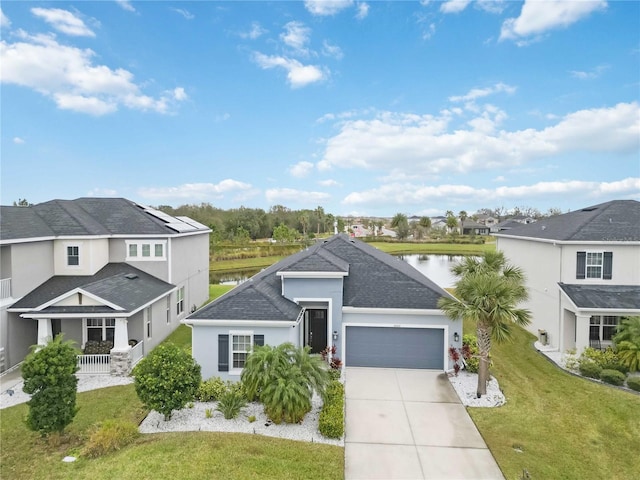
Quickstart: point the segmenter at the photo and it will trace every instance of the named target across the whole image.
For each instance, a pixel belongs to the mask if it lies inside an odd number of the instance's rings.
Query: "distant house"
[[[74,200],[54,200],[27,207],[1,206],[0,211],[1,235],[0,319],[2,370],[22,362],[31,345],[43,343],[61,332],[66,340],[73,340],[87,355],[80,357],[81,372],[127,374],[133,362],[147,353],[179,325],[179,320],[208,299],[209,228],[186,217],[174,217],[122,198],[81,198]]]
[[[453,367],[448,355],[448,346],[461,347],[462,322],[449,320],[437,306],[438,299],[449,294],[408,264],[363,242],[344,235],[336,235],[269,267],[226,294],[187,317],[184,322],[192,328],[192,349],[194,358],[202,367],[203,379],[215,376],[235,380],[239,379],[247,355],[254,345],[278,345],[284,342],[291,342],[298,346],[308,345],[313,353],[319,353],[328,346],[336,345],[336,354],[348,366],[423,368],[447,370]]]
[[[477,214],[473,216],[476,221],[481,224],[491,228],[492,227],[496,225],[499,221],[499,220],[492,216],[487,214]]]
[[[622,316],[640,315],[640,202],[629,200],[618,200],[600,204],[500,231],[495,234],[497,248],[504,253],[510,262],[523,268],[526,275],[530,299],[526,305],[533,313],[533,322],[529,328],[534,334],[543,329],[551,346],[563,351],[574,348],[580,351],[590,345],[601,349],[610,344]]]
[[[460,229],[463,235],[489,235],[490,231],[490,227],[479,223],[472,220],[467,219],[460,222]]]

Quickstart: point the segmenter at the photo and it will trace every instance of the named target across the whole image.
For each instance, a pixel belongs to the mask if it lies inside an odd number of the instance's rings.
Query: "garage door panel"
[[[347,326],[346,331],[346,366],[352,366],[398,368],[444,369],[443,361],[444,349],[444,329],[373,327]]]

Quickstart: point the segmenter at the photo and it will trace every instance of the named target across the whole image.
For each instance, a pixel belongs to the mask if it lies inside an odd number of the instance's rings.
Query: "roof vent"
[[[586,208],[583,208],[582,211],[585,212],[590,212],[596,210],[596,208],[594,207],[590,207]]]
[[[127,273],[129,274],[125,274],[125,278],[132,280],[138,278],[138,275],[134,273]]]

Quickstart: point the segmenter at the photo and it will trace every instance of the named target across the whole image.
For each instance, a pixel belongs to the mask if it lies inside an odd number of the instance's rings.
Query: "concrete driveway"
[[[345,375],[346,407],[345,456],[345,476],[346,480],[403,479],[505,479],[482,438],[451,385],[444,372],[431,370],[391,369],[347,367]]]

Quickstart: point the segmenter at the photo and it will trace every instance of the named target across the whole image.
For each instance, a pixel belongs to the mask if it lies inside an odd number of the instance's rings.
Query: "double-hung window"
[[[617,332],[617,328],[620,316],[603,316],[595,315],[590,317],[590,340],[598,340],[606,342],[611,342],[613,337]]]
[[[245,364],[246,359],[252,348],[252,334],[249,332],[244,333],[238,332],[231,335],[231,366],[232,370],[243,369]]]
[[[79,247],[77,246],[67,246],[67,265],[70,266],[79,266]]]
[[[127,249],[126,254],[127,252],[126,261],[166,261],[166,240],[126,240]]]
[[[180,287],[177,291],[177,315],[179,315],[184,312],[184,296],[185,290],[184,292],[184,287]]]
[[[613,252],[591,251],[578,251],[576,259],[576,279],[595,279],[612,280],[612,266]]]
[[[230,331],[229,334],[222,334],[218,335],[218,371],[223,372],[228,372],[232,375],[239,375],[244,367],[248,356],[252,350],[254,345],[260,346],[264,345],[265,337],[263,334],[255,334],[251,331]]]
[[[115,319],[95,318],[86,318],[86,341],[108,341],[113,342],[115,333]]]

